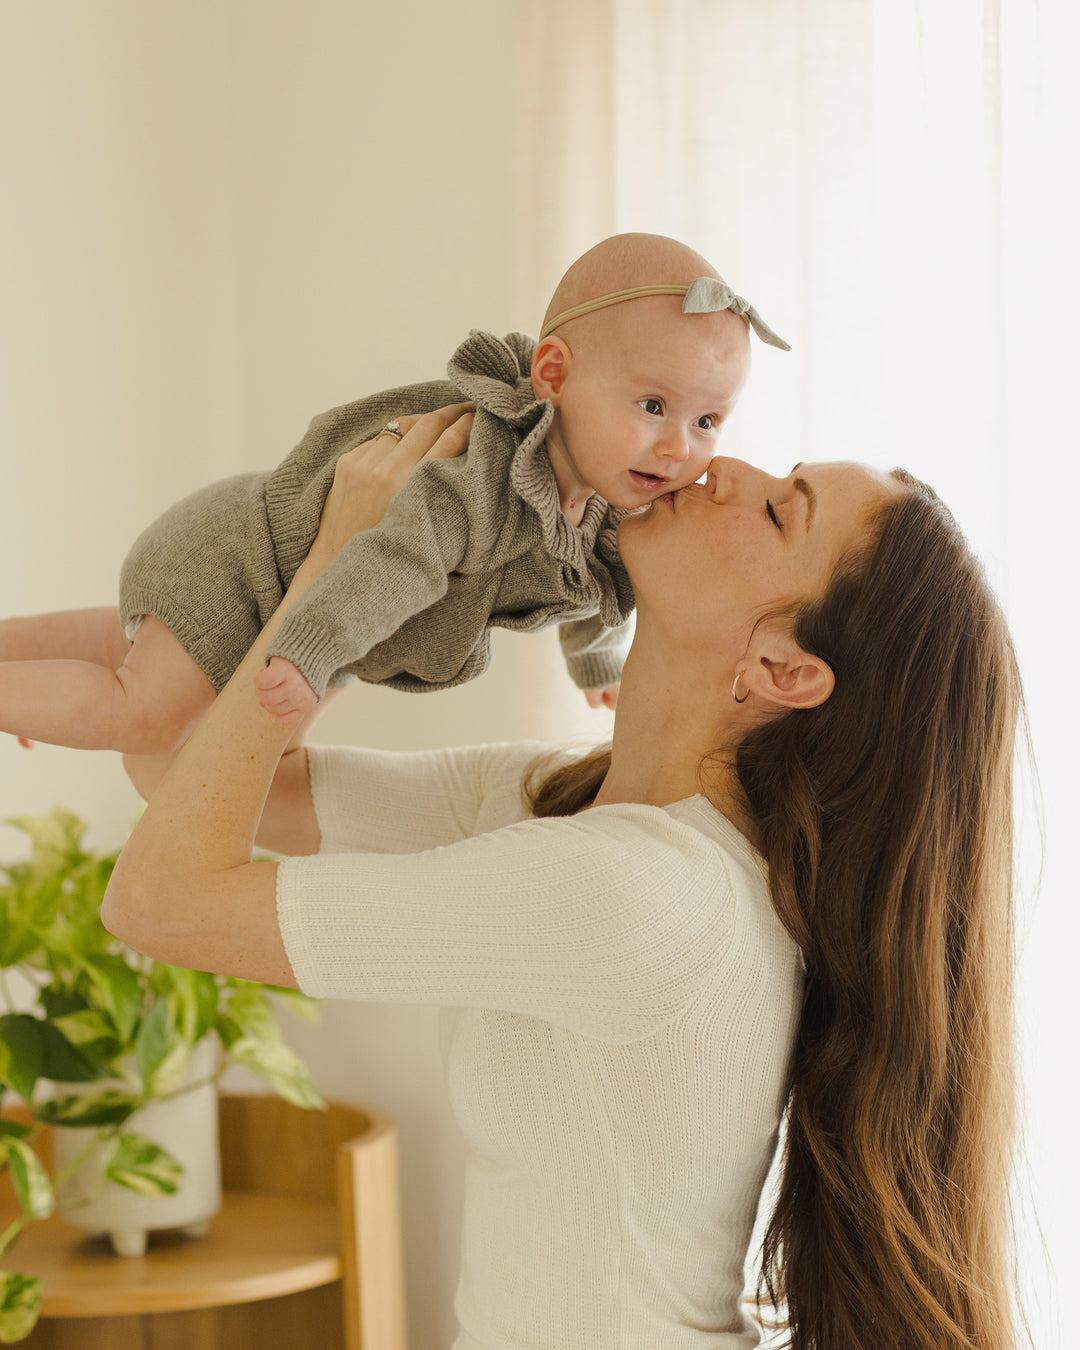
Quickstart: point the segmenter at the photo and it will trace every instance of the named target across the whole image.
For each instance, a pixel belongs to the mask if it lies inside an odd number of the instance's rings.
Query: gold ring
[[[384,435],[390,435],[396,440],[401,441],[403,434],[400,430],[398,419],[395,418],[387,422],[377,435],[376,439]]]

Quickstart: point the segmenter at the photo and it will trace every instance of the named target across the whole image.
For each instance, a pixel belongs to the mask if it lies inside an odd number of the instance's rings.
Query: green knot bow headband
[[[745,316],[753,330],[764,343],[785,350],[790,350],[790,346],[762,321],[755,308],[744,299],[734,293],[726,283],[714,277],[699,277],[688,286],[664,285],[636,287],[602,296],[561,312],[545,323],[540,335],[541,341],[563,323],[599,309],[636,298],[655,295],[684,295],[682,313],[697,313],[716,312],[729,309],[740,316]]]

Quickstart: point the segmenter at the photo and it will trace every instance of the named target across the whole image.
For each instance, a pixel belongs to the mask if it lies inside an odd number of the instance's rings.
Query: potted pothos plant
[[[118,1186],[141,1196],[172,1196],[183,1185],[182,1166],[170,1152],[138,1130],[139,1113],[203,1087],[231,1063],[241,1063],[285,1098],[305,1108],[325,1108],[303,1063],[282,1039],[274,1007],[275,1001],[308,1020],[318,1020],[318,1005],[295,991],[164,965],[139,955],[111,936],[100,923],[99,908],[119,850],[96,854],[83,847],[84,823],[60,808],[48,816],[10,820],[32,841],[28,859],[0,865],[0,1098],[0,1170],[8,1171],[18,1207],[0,1239],[0,1343],[21,1341],[36,1324],[42,1299],[38,1280],[5,1267],[25,1224],[53,1213],[57,1192],[89,1158],[103,1186]],[[87,1143],[51,1178],[34,1146],[46,1126],[57,1135],[78,1130]],[[192,1056],[205,1058],[208,1038],[220,1041],[221,1053],[209,1056],[210,1068],[191,1081]]]

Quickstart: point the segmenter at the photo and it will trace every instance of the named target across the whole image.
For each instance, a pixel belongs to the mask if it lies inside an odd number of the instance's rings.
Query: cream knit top
[[[740,1308],[747,1248],[781,1113],[801,994],[800,954],[771,907],[762,860],[732,824],[700,796],[664,807],[609,805],[559,819],[532,819],[520,793],[523,769],[545,746],[527,743],[418,753],[315,748],[308,751],[323,852],[285,861],[278,870],[278,914],[286,949],[301,988],[314,996],[444,1005],[450,1097],[469,1148],[456,1350],[741,1350],[759,1339]]]

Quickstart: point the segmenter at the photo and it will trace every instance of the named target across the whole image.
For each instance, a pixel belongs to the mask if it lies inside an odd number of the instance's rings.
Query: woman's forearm
[[[253,679],[265,667],[265,655],[285,615],[356,531],[377,525],[393,496],[424,459],[455,457],[467,448],[471,414],[462,405],[399,421],[411,423],[400,440],[384,434],[339,457],[317,538],[275,614],[172,764],[117,863],[101,911],[106,927],[135,948],[170,963],[283,984],[295,984],[276,921],[276,863],[251,861],[252,850],[275,771],[296,730],[261,707]]]
[[[265,651],[284,615],[320,569],[320,559],[312,558],[301,568],[280,607],[158,785],[151,802],[120,856],[102,907],[103,923],[130,946],[173,963],[291,984],[291,975],[277,929],[275,908],[276,864],[250,860],[271,782],[294,730],[261,708],[253,684],[253,673],[262,668]]]
[[[311,855],[319,851],[321,840],[311,789],[306,744],[291,747],[282,755],[270,786],[255,839],[258,848],[289,856]],[[133,785],[146,802],[150,800],[176,758],[176,752],[159,755],[127,755],[123,757],[124,769]]]

